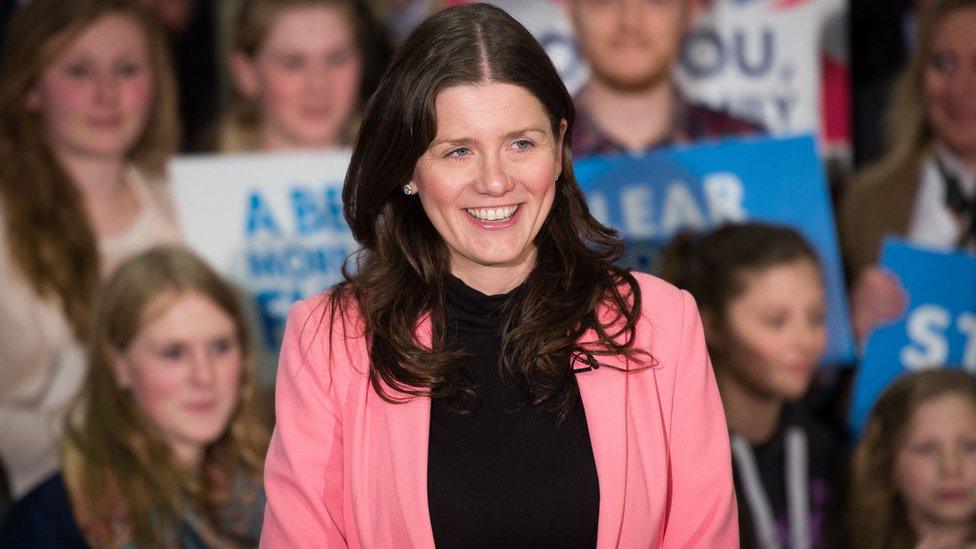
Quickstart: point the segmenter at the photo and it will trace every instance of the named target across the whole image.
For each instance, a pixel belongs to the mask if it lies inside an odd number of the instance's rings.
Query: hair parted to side
[[[83,393],[68,421],[64,458],[64,472],[67,485],[93,507],[89,510],[96,520],[111,522],[121,500],[135,530],[134,539],[139,546],[159,546],[160,534],[180,525],[181,511],[189,502],[210,513],[219,504],[226,503],[230,481],[244,474],[260,481],[269,435],[265,425],[267,417],[259,394],[257,362],[249,326],[235,290],[192,252],[177,246],[161,246],[149,250],[121,264],[99,295],[88,356],[90,370]],[[147,324],[150,305],[161,297],[175,296],[194,291],[209,299],[233,320],[242,352],[242,372],[238,404],[224,435],[205,452],[203,476],[199,476],[181,466],[129,393],[118,384],[110,353],[124,351]]]
[[[89,327],[93,295],[99,280],[99,265],[96,239],[81,202],[81,195],[46,143],[40,114],[26,107],[26,97],[43,73],[86,29],[107,15],[119,14],[131,18],[142,28],[148,44],[153,99],[145,129],[130,153],[130,161],[148,173],[162,174],[167,160],[176,147],[178,133],[176,88],[165,37],[148,14],[136,0],[33,0],[18,7],[9,24],[0,73],[0,193],[8,240],[14,261],[39,295],[57,297],[76,336],[84,339]]]
[[[902,499],[895,489],[894,477],[896,457],[905,441],[907,429],[913,415],[923,404],[946,395],[957,395],[966,399],[976,407],[976,378],[962,370],[934,369],[907,374],[899,378],[884,391],[873,407],[851,462],[851,496],[848,519],[851,546],[861,549],[910,549],[917,546],[918,538],[909,523]]]
[[[367,4],[359,0],[243,0],[235,18],[234,31],[230,41],[230,51],[241,53],[252,59],[257,55],[278,17],[288,10],[311,7],[324,7],[339,10],[354,32],[357,53],[361,60],[362,73],[359,90],[360,104],[364,105],[375,89],[391,55],[391,47],[386,33]],[[255,102],[235,91],[229,111],[223,123],[221,145],[225,150],[255,150],[259,148],[258,132],[261,122],[260,108]]]
[[[559,135],[561,120],[569,125],[563,141],[563,163],[552,208],[536,239],[537,263],[518,293],[518,303],[509,302],[500,366],[503,376],[525,387],[533,401],[567,415],[578,391],[568,358],[575,353],[604,354],[647,355],[631,348],[641,309],[641,297],[635,277],[612,264],[622,255],[623,241],[591,216],[572,171],[571,132],[575,115],[572,100],[544,50],[526,29],[500,9],[481,3],[447,9],[424,21],[404,42],[366,109],[343,189],[344,215],[360,247],[352,268],[344,270],[344,281],[336,286],[330,297],[332,319],[354,306],[363,318],[370,347],[370,379],[375,390],[389,402],[426,394],[449,397],[470,389],[459,375],[458,356],[445,350],[442,284],[450,269],[448,250],[418,201],[400,192],[438,131],[434,103],[439,93],[449,87],[497,82],[521,86],[538,99],[546,111],[554,135]],[[415,334],[418,322],[428,314],[433,324],[432,347],[421,346]],[[584,350],[578,339],[591,328],[599,340]]]
[[[918,173],[923,158],[930,149],[935,136],[928,121],[924,91],[924,75],[931,58],[934,40],[944,20],[950,15],[960,10],[976,8],[976,0],[938,0],[919,12],[916,45],[906,67],[893,87],[892,97],[884,115],[884,126],[887,152],[879,161],[868,167],[855,183],[861,181],[882,190],[886,181],[905,173]]]

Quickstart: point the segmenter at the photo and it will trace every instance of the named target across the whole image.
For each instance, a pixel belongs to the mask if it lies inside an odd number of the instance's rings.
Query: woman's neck
[[[260,142],[260,150],[266,152],[289,152],[315,150],[328,149],[338,147],[340,143],[334,142],[312,143],[300,143],[290,139],[278,132],[272,131],[268,126],[263,126],[259,131],[258,138]]]
[[[195,475],[202,474],[203,468],[205,449],[197,445],[189,444],[171,443],[171,450],[179,462],[190,472]]]
[[[123,158],[113,159],[82,157],[66,154],[55,154],[73,182],[87,200],[98,200],[114,198],[120,190],[125,188],[125,172],[126,164]]]
[[[467,286],[489,296],[507,293],[515,289],[527,279],[535,264],[537,251],[533,248],[526,251],[524,257],[520,258],[515,264],[502,266],[494,265],[482,265],[453,257],[450,272]]]
[[[773,436],[779,423],[784,404],[782,400],[759,394],[745,386],[729,374],[723,374],[724,368],[716,368],[716,376],[726,417],[730,430],[746,439],[750,443],[756,445],[769,441]]]
[[[137,217],[140,209],[139,200],[128,183],[125,175],[127,162],[122,158],[104,158],[84,157],[55,153],[59,161],[80,193],[83,205],[94,233],[99,237],[111,236],[122,233],[130,227]]]
[[[588,115],[602,131],[627,148],[636,151],[646,149],[659,143],[668,138],[672,130],[673,112],[678,101],[676,93],[670,81],[666,80],[645,90],[629,91],[612,88],[594,79],[589,82],[584,90],[581,99],[587,110]]]

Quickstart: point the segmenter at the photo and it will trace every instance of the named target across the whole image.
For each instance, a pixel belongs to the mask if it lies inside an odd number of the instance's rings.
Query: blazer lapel
[[[629,376],[621,370],[628,368],[625,360],[615,356],[602,356],[597,358],[603,365],[597,369],[577,372],[577,380],[584,408],[599,481],[600,495],[598,526],[598,548],[617,547],[622,526],[627,477],[627,387]]]
[[[431,404],[429,397],[417,397],[400,404],[384,403],[386,421],[388,426],[389,450],[398,502],[380,503],[385,508],[398,506],[408,534],[410,548],[434,548],[434,543],[429,511],[427,485],[428,448]],[[431,345],[431,322],[426,316],[418,325],[417,335],[422,345]]]
[[[433,537],[428,504],[427,480],[428,476],[427,466],[430,412],[430,399],[426,397],[418,397],[401,404],[385,403],[390,458],[392,462],[395,488],[399,501],[395,504],[391,501],[381,505],[386,508],[397,506],[405,524],[411,547],[420,548],[434,547]]]

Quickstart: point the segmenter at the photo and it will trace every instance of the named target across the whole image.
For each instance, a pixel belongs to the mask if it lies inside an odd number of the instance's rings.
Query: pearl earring
[[[410,183],[404,184],[402,189],[404,194],[407,195],[411,195],[416,194],[417,191],[415,186],[413,182],[408,182]]]

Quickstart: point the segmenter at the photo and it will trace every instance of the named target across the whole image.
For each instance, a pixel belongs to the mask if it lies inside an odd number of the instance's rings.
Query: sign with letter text
[[[356,244],[343,218],[341,191],[350,156],[348,151],[318,151],[303,153],[206,156],[177,158],[170,167],[176,205],[186,243],[204,258],[220,273],[244,289],[253,297],[266,347],[273,357],[277,354],[287,312],[293,302],[324,290],[336,282],[348,255],[356,249]]]
[[[949,365],[961,367],[976,375],[976,256],[963,253],[951,253],[923,250],[895,239],[885,241],[880,264],[896,275],[907,292],[909,300],[905,316],[893,323],[878,328],[869,336],[863,360],[857,374],[849,424],[855,433],[861,430],[874,403],[886,387],[902,373]]]
[[[574,169],[586,195],[592,213],[603,222],[618,229],[628,242],[628,250],[623,263],[636,269],[652,273],[658,270],[660,252],[672,235],[683,229],[706,230],[725,223],[750,220],[790,226],[799,231],[818,252],[825,273],[829,341],[825,361],[829,363],[848,362],[853,359],[853,346],[839,250],[828,189],[812,136],[784,139],[748,139],[661,150],[642,157],[596,157],[578,162]]]

